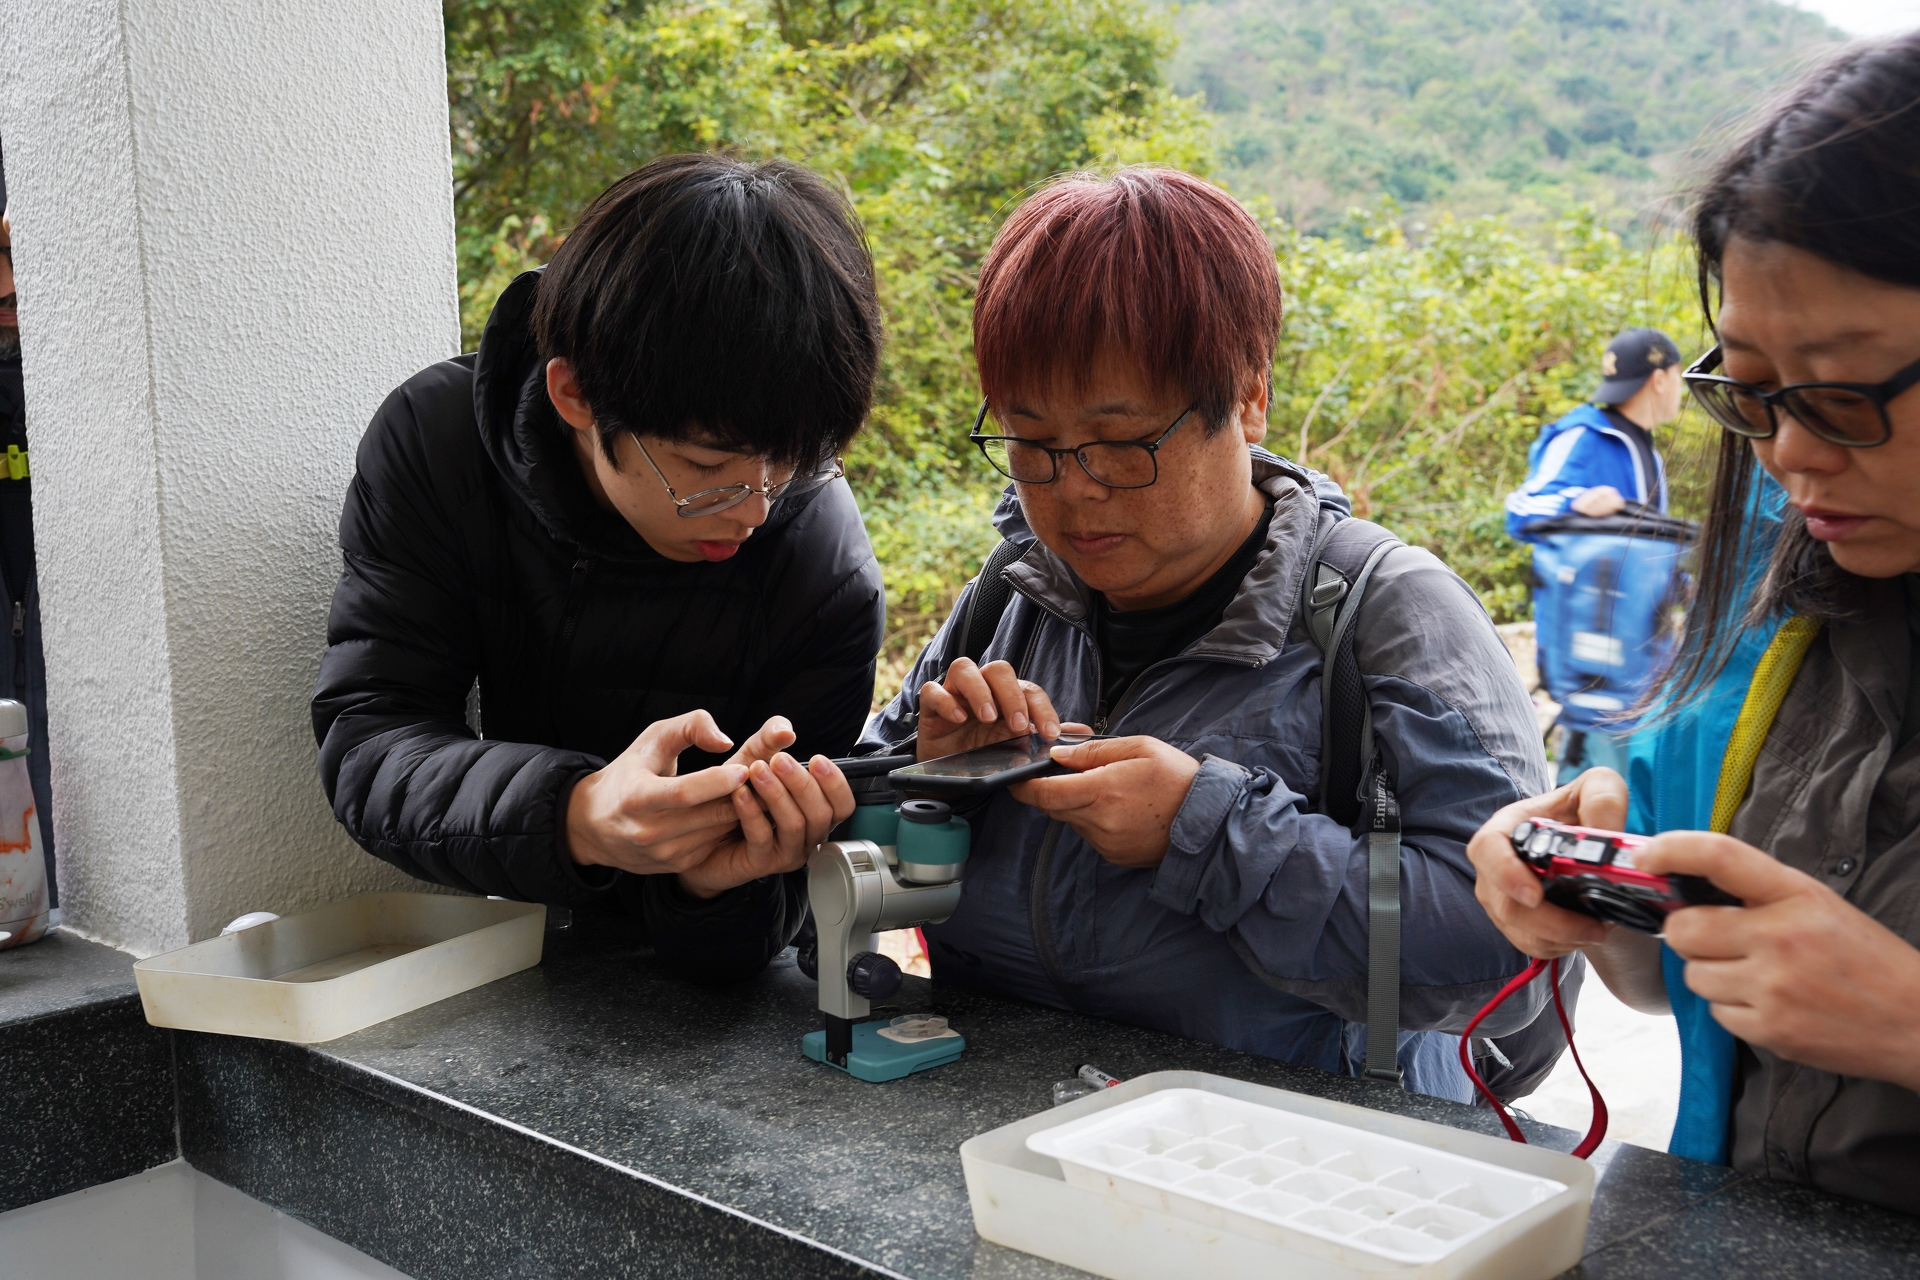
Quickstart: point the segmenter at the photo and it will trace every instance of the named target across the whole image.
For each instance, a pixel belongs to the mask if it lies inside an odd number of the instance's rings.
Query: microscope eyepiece
[[[942,825],[951,819],[952,810],[950,805],[942,801],[922,799],[904,801],[899,807],[899,813],[902,820],[919,824],[932,825]]]

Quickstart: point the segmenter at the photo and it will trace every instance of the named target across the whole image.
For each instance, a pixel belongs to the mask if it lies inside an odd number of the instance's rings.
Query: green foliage
[[[550,256],[576,213],[613,179],[660,153],[699,149],[796,159],[844,184],[870,234],[889,336],[874,413],[847,462],[887,579],[890,628],[879,691],[883,698],[996,538],[986,519],[1001,486],[963,440],[979,394],[971,357],[970,309],[978,265],[999,222],[1034,185],[1061,171],[1139,161],[1212,171],[1266,213],[1289,301],[1267,443],[1333,474],[1367,513],[1448,559],[1503,619],[1526,616],[1526,548],[1504,537],[1501,509],[1539,426],[1589,393],[1604,340],[1627,324],[1658,324],[1690,348],[1700,335],[1684,246],[1656,237],[1631,250],[1608,227],[1724,103],[1745,102],[1792,46],[1830,34],[1816,18],[1761,0],[1716,9],[1701,0],[1521,0],[1496,9],[1486,0],[1322,7],[1299,0],[1222,0],[1177,14],[1188,44],[1176,54],[1169,14],[1146,0],[753,0],[681,6],[638,0],[446,0],[463,330],[472,344],[505,283]],[[1675,467],[1677,504],[1698,506],[1691,471]],[[1214,110],[1162,80],[1167,59]],[[1690,417],[1681,439],[1709,443],[1712,432]],[[1509,217],[1468,216],[1476,204],[1514,211]],[[1401,209],[1421,202],[1434,207],[1411,223]]]
[[[869,232],[889,336],[874,413],[848,459],[849,474],[869,511],[888,577],[893,654],[917,647],[993,537],[983,518],[995,487],[964,442],[978,396],[971,356],[971,301],[977,267],[1004,214],[1032,187],[1054,174],[1095,165],[1155,161],[1205,172],[1211,160],[1210,125],[1196,102],[1176,98],[1159,80],[1173,40],[1165,17],[1135,0],[790,0],[673,6],[618,0],[448,0],[446,4],[463,332],[475,344],[494,299],[515,274],[548,259],[573,216],[611,180],[663,152],[706,149],[798,160],[844,184]]]
[[[1277,220],[1271,224],[1288,300],[1287,328],[1276,360],[1269,446],[1328,473],[1346,489],[1358,513],[1388,523],[1404,540],[1429,547],[1471,583],[1499,622],[1528,617],[1529,549],[1504,534],[1502,503],[1525,476],[1526,451],[1542,425],[1591,397],[1604,344],[1620,329],[1648,324],[1668,331],[1685,350],[1701,343],[1690,251],[1677,239],[1630,251],[1589,207],[1559,222],[1546,245],[1499,217],[1459,220],[1443,214],[1417,244],[1402,232],[1395,207],[1353,217],[1348,236],[1315,238]],[[1682,511],[1698,509],[1697,468],[1675,469],[1675,499]],[[1690,409],[1680,425],[1682,463],[1711,432]],[[1671,456],[1676,450],[1663,431],[1660,445]]]
[[[1546,222],[1578,200],[1600,204],[1622,225],[1665,193],[1700,135],[1753,104],[1796,63],[1841,37],[1819,17],[1773,0],[1338,0],[1213,0],[1181,6],[1176,19],[1182,42],[1171,73],[1184,92],[1202,92],[1219,122],[1223,179],[1244,196],[1266,195],[1294,223],[1321,233],[1336,228],[1350,206],[1389,196],[1409,208],[1439,203],[1462,213],[1504,212]]]

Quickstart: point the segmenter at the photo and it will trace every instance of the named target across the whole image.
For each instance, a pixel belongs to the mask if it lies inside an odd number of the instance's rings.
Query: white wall
[[[246,909],[294,910],[365,888],[410,883],[359,851],[334,825],[319,787],[307,711],[337,559],[335,527],[359,434],[385,393],[415,370],[458,349],[442,17],[434,0],[60,0],[0,0],[0,111],[21,303],[63,909],[86,933],[146,954],[206,936]]]

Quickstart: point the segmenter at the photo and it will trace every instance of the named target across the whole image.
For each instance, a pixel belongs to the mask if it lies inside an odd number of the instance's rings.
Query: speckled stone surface
[[[135,958],[116,949],[86,941],[56,928],[34,943],[0,952],[0,1028],[138,993],[131,968]]]
[[[192,1164],[423,1280],[476,1276],[787,1275],[892,1274],[1001,1280],[1049,1280],[1079,1273],[977,1240],[956,1148],[967,1138],[1047,1107],[1049,1085],[1086,1060],[1124,1077],[1164,1069],[1203,1070],[1498,1134],[1489,1113],[1174,1038],[911,980],[898,1005],[946,1013],[971,1042],[959,1063],[883,1086],[858,1082],[802,1058],[797,1038],[814,1025],[812,985],[784,958],[761,980],[720,992],[689,987],[659,970],[645,952],[554,934],[543,966],[329,1044],[306,1049],[182,1033],[179,1038],[183,1147]],[[1607,1144],[1582,1276],[1667,1276],[1677,1269],[1731,1275],[1764,1259],[1768,1275],[1912,1274],[1920,1222],[1617,1144]],[[1576,1135],[1535,1125],[1529,1135],[1566,1150]]]
[[[1589,1253],[1575,1273],[1584,1280],[1618,1280],[1660,1276],[1755,1276],[1778,1280],[1844,1277],[1848,1280],[1910,1280],[1920,1273],[1920,1220],[1804,1188],[1745,1176],[1729,1176],[1721,1187],[1680,1213],[1658,1216],[1624,1237],[1597,1244],[1590,1229]]]
[[[134,1174],[176,1157],[175,1110],[168,1034],[145,1023],[131,974],[132,956],[55,931],[33,944],[0,953],[0,1080],[7,1093],[6,1140],[0,1143],[0,1211]]]

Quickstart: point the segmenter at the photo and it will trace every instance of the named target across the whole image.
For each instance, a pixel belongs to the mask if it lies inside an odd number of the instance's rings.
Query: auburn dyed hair
[[[1132,167],[1104,176],[1077,174],[1055,180],[1023,203],[997,233],[981,270],[973,318],[975,353],[984,393],[997,406],[1009,395],[1055,384],[1086,392],[1096,351],[1111,344],[1162,386],[1181,389],[1196,404],[1210,431],[1219,429],[1254,377],[1267,378],[1282,322],[1282,298],[1274,252],[1254,219],[1226,193],[1195,176],[1169,169]]]

